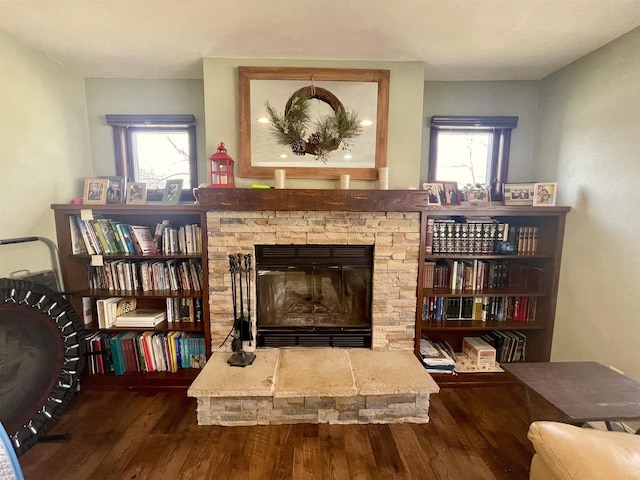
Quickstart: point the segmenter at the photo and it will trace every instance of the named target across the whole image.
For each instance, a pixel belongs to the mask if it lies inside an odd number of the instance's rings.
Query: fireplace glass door
[[[345,346],[348,337],[356,337],[354,346],[370,346],[372,289],[372,246],[357,246],[355,251],[346,246],[283,246],[283,250],[276,254],[262,255],[263,249],[257,248],[257,321],[259,346],[271,346],[299,345],[336,345]],[[277,251],[279,246],[269,246],[269,252]]]

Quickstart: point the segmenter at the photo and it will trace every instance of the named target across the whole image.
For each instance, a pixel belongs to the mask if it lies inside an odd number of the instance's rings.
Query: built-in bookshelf
[[[461,351],[463,337],[499,337],[507,333],[526,337],[526,361],[549,361],[554,323],[565,220],[569,207],[496,206],[492,207],[444,206],[424,209],[421,220],[421,243],[416,331],[416,353],[418,353],[420,338],[446,342],[456,351]],[[508,375],[497,373],[435,376],[440,385],[497,382],[508,380]]]
[[[209,328],[208,285],[206,245],[206,212],[197,205],[53,205],[61,268],[67,299],[85,319],[88,359],[84,386],[167,387],[188,386],[211,353]],[[114,310],[118,299],[127,299],[125,307],[163,313],[162,321],[152,326],[118,326],[114,319],[127,313]],[[108,313],[105,306],[110,303],[115,306]]]

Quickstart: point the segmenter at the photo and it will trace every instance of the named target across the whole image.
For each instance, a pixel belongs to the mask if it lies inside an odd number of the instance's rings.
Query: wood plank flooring
[[[39,442],[19,459],[26,480],[175,479],[309,480],[342,479],[400,479],[404,480],[471,479],[527,479],[533,451],[526,437],[528,422],[523,391],[513,386],[442,389],[440,393],[431,395],[430,424],[358,425],[339,426],[302,424],[278,426],[238,427],[198,426],[196,422],[196,403],[181,390],[156,392],[114,391],[81,391],[50,434],[70,434],[70,439],[58,442]]]

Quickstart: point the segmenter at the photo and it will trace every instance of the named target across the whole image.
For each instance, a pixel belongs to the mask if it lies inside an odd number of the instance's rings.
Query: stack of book
[[[450,374],[454,373],[456,358],[455,354],[450,346],[447,342],[442,342],[424,339],[420,339],[420,352],[423,364],[428,372],[433,373],[443,373]]]
[[[128,313],[116,317],[115,326],[120,328],[137,327],[154,327],[167,319],[166,311],[159,309],[136,309]]]

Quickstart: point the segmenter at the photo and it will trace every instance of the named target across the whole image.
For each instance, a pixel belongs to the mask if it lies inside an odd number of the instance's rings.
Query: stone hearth
[[[231,367],[225,363],[230,354],[221,352],[215,353],[189,389],[188,396],[197,398],[198,425],[218,425],[229,426],[304,423],[354,424],[361,423],[428,423],[429,395],[440,389],[411,351],[378,352],[367,349],[260,349],[253,365],[243,368]]]

